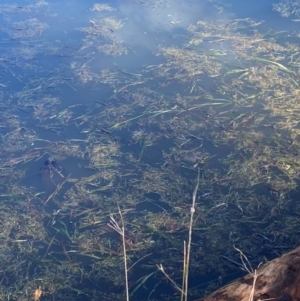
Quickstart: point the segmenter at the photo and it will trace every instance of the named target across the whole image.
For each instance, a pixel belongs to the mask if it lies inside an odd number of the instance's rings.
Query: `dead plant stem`
[[[128,277],[127,258],[126,250],[125,235],[125,230],[123,216],[119,206],[118,204],[118,211],[120,216],[121,222],[121,228],[112,215],[110,217],[110,223],[107,225],[110,227],[120,234],[122,238],[123,249],[124,265],[125,276],[126,296],[126,300],[129,301],[129,290]]]
[[[191,251],[192,235],[193,222],[196,204],[197,194],[199,186],[199,183],[200,171],[198,167],[198,173],[196,185],[193,193],[192,202],[190,221],[189,228],[189,234],[187,247],[186,254],[186,259],[184,259],[184,265],[185,263],[184,272],[184,282],[185,284],[183,289],[185,296],[184,300],[187,301],[188,297],[188,288],[189,268]]]

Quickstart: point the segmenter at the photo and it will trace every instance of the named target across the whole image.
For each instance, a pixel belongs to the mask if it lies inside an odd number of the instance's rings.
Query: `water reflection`
[[[238,255],[232,244],[243,250],[254,268],[262,261],[276,257],[296,245],[299,239],[297,230],[299,207],[297,203],[300,161],[298,157],[299,35],[288,28],[277,31],[257,16],[233,17],[231,5],[218,1],[156,1],[119,3],[27,2],[1,5],[1,74],[0,131],[1,135],[0,180],[1,211],[3,215],[0,225],[0,299],[69,300],[123,299],[127,292],[132,300],[178,299],[180,294],[187,293],[190,299],[195,299],[217,288],[241,274]],[[289,22],[297,22],[299,8],[296,2],[282,1],[267,9],[274,18],[290,18]],[[182,281],[189,273],[190,285],[181,289]],[[185,240],[190,247],[189,262],[183,247]]]

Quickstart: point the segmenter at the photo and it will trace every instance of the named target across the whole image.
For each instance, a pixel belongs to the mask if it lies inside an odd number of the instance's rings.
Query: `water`
[[[159,269],[161,263],[167,275],[180,287],[183,273],[183,244],[188,238],[193,192],[198,182],[191,246],[189,300],[195,300],[245,274],[224,256],[238,263],[239,256],[232,245],[242,249],[254,268],[262,261],[271,260],[298,245],[300,207],[297,203],[300,166],[299,153],[298,99],[299,89],[299,4],[291,1],[180,1],[128,1],[102,3],[63,1],[19,1],[13,5],[1,0],[0,7],[1,70],[0,75],[0,131],[1,137],[0,174],[1,224],[0,300],[24,300],[124,300],[126,294],[122,231],[122,220],[125,227],[125,242],[130,300],[178,300],[181,294]]]

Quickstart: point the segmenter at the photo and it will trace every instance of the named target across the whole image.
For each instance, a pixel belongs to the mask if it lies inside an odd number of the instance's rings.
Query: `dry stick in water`
[[[181,300],[182,301],[183,301],[184,297],[187,293],[184,288],[185,288],[186,271],[186,266],[187,266],[186,262],[187,256],[186,252],[187,250],[186,245],[186,241],[184,241],[184,249],[183,264],[183,268],[182,283]]]
[[[197,197],[197,193],[199,185],[200,171],[198,167],[198,173],[196,185],[193,194],[191,211],[191,215],[189,229],[188,245],[186,248],[186,243],[184,240],[184,246],[183,267],[183,271],[182,288],[179,287],[170,277],[164,270],[162,264],[156,266],[174,286],[181,294],[181,301],[185,300],[186,301],[187,301],[188,295],[188,282],[189,266],[191,249],[192,233],[193,219],[195,211],[196,201]]]
[[[180,293],[181,291],[182,296],[184,294],[183,290],[176,284],[174,280],[172,280],[170,276],[165,272],[163,267],[162,264],[158,264],[160,265],[156,265],[157,267],[165,276],[174,286]]]
[[[199,185],[200,172],[198,167],[198,173],[196,185],[193,194],[191,212],[189,230],[189,235],[188,240],[187,251],[185,245],[185,250],[186,258],[184,258],[184,282],[185,284],[183,289],[185,297],[184,300],[187,301],[188,295],[188,281],[189,271],[190,255],[191,251],[192,235],[193,219],[195,211],[196,202],[198,189]]]
[[[234,246],[233,246],[235,250],[239,252],[240,253],[240,257],[244,268],[247,272],[253,276],[253,282],[251,291],[249,297],[248,301],[253,301],[254,298],[255,286],[258,275],[257,276],[257,271],[256,269],[253,271],[252,267],[248,259],[244,253],[239,249]],[[261,262],[258,266],[258,268],[259,268],[262,263]]]
[[[125,276],[126,294],[126,300],[129,301],[129,291],[128,278],[127,259],[126,251],[125,236],[125,232],[123,216],[119,206],[118,204],[118,209],[121,220],[121,228],[118,224],[112,215],[110,217],[110,223],[107,225],[110,227],[114,230],[121,235],[123,244],[123,250],[124,264]]]
[[[48,201],[56,196],[63,186],[68,180],[71,175],[70,173],[67,177],[61,184],[57,185],[56,190],[50,195],[49,196],[45,202],[45,206],[48,202]]]

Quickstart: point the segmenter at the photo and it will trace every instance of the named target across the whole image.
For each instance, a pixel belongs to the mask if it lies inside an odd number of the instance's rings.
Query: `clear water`
[[[222,256],[238,261],[239,257],[232,245],[243,250],[254,268],[262,261],[273,259],[298,244],[299,234],[298,176],[300,171],[298,131],[299,35],[300,5],[295,1],[127,1],[99,3],[92,1],[20,1],[13,3],[0,2],[0,110],[1,151],[0,156],[0,196],[3,221],[0,225],[0,296],[1,300],[27,300],[42,291],[42,300],[124,300],[125,296],[122,237],[108,225],[112,217],[121,225],[117,205],[121,207],[125,224],[130,300],[179,300],[180,293],[157,268],[162,263],[167,274],[180,286],[182,282],[183,242],[187,241],[193,192],[199,177],[191,249],[189,300],[197,299],[244,274],[240,268]]]

